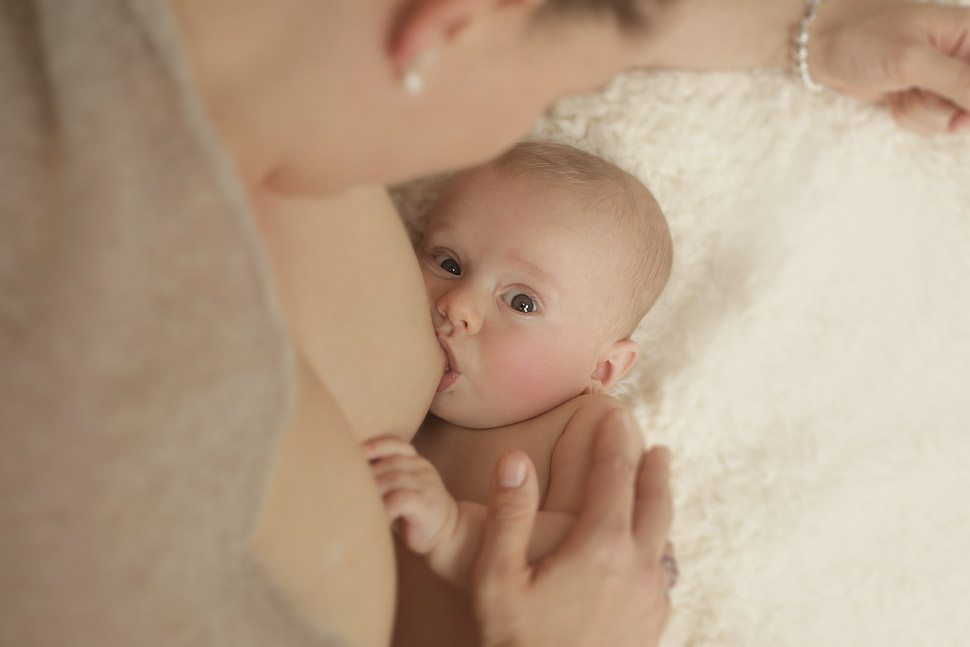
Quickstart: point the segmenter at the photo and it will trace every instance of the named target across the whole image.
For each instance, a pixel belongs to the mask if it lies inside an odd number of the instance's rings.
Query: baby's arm
[[[468,511],[448,493],[435,467],[417,453],[412,445],[395,437],[382,437],[363,443],[363,449],[381,494],[386,514],[403,542],[411,550],[427,557],[433,570],[441,576],[452,581],[460,577],[464,545],[467,541]]]
[[[431,570],[444,579],[465,589],[470,588],[473,569],[480,547],[485,525],[486,506],[468,501],[457,502],[447,491],[437,471],[431,463],[417,454],[412,445],[393,437],[384,437],[363,444],[365,455],[369,461],[383,499],[385,510],[403,543],[412,551],[426,556]],[[571,528],[574,518],[572,514],[539,511],[528,552],[530,561],[541,557],[556,547]]]
[[[486,506],[468,501],[457,502],[447,491],[437,471],[431,463],[418,455],[412,445],[395,438],[385,437],[365,443],[364,449],[381,492],[387,514],[405,545],[411,550],[427,556],[430,568],[439,576],[463,588],[469,588],[485,525]],[[583,502],[595,424],[609,411],[623,406],[617,399],[603,395],[584,395],[557,442],[551,459],[550,482],[542,510],[538,513],[530,542],[528,557],[530,562],[537,561],[556,548],[568,533]]]

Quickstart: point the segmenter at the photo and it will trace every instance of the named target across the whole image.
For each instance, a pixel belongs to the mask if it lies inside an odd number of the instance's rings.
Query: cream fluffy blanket
[[[535,135],[572,143],[611,159],[640,176],[656,194],[669,219],[675,243],[675,267],[667,292],[637,333],[645,351],[625,397],[635,405],[651,442],[663,442],[673,449],[677,517],[673,534],[681,566],[681,582],[674,595],[674,614],[664,645],[765,646],[934,646],[970,644],[970,137],[924,139],[898,129],[885,111],[831,95],[813,95],[775,73],[661,74],[634,73],[617,79],[602,94],[560,102]]]
[[[640,176],[654,191],[668,216],[675,243],[675,267],[667,292],[637,331],[644,353],[623,397],[635,406],[650,441],[672,447],[677,518],[673,534],[682,571],[665,646],[935,646],[970,645],[970,307],[970,137],[925,139],[898,129],[884,110],[831,95],[812,95],[778,73],[633,73],[619,78],[598,95],[562,101],[533,134],[564,141],[605,156]],[[420,189],[402,198],[414,209]]]

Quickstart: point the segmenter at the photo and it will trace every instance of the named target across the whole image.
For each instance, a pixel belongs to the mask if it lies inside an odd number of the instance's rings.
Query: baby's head
[[[455,175],[445,187],[417,249],[427,290],[435,330],[449,360],[430,412],[457,425],[474,428],[497,427],[532,418],[582,393],[607,391],[633,366],[639,347],[628,337],[659,296],[671,271],[672,246],[666,222],[654,198],[639,180],[610,163],[569,146],[546,143],[520,144],[497,160]]]

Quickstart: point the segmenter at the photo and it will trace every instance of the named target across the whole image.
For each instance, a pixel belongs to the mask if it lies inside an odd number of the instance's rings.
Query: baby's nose
[[[477,334],[482,327],[482,317],[480,308],[473,291],[465,288],[456,288],[446,293],[438,300],[437,305],[438,312],[448,320],[456,333]]]

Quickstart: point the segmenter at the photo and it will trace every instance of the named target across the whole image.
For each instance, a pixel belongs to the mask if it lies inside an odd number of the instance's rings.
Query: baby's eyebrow
[[[556,277],[543,269],[542,267],[532,262],[519,254],[512,254],[511,259],[518,268],[544,285],[556,290],[560,289],[560,284]]]
[[[422,236],[423,240],[427,241],[441,238],[442,237],[454,237],[454,228],[449,226],[448,224],[432,224],[427,228]]]

